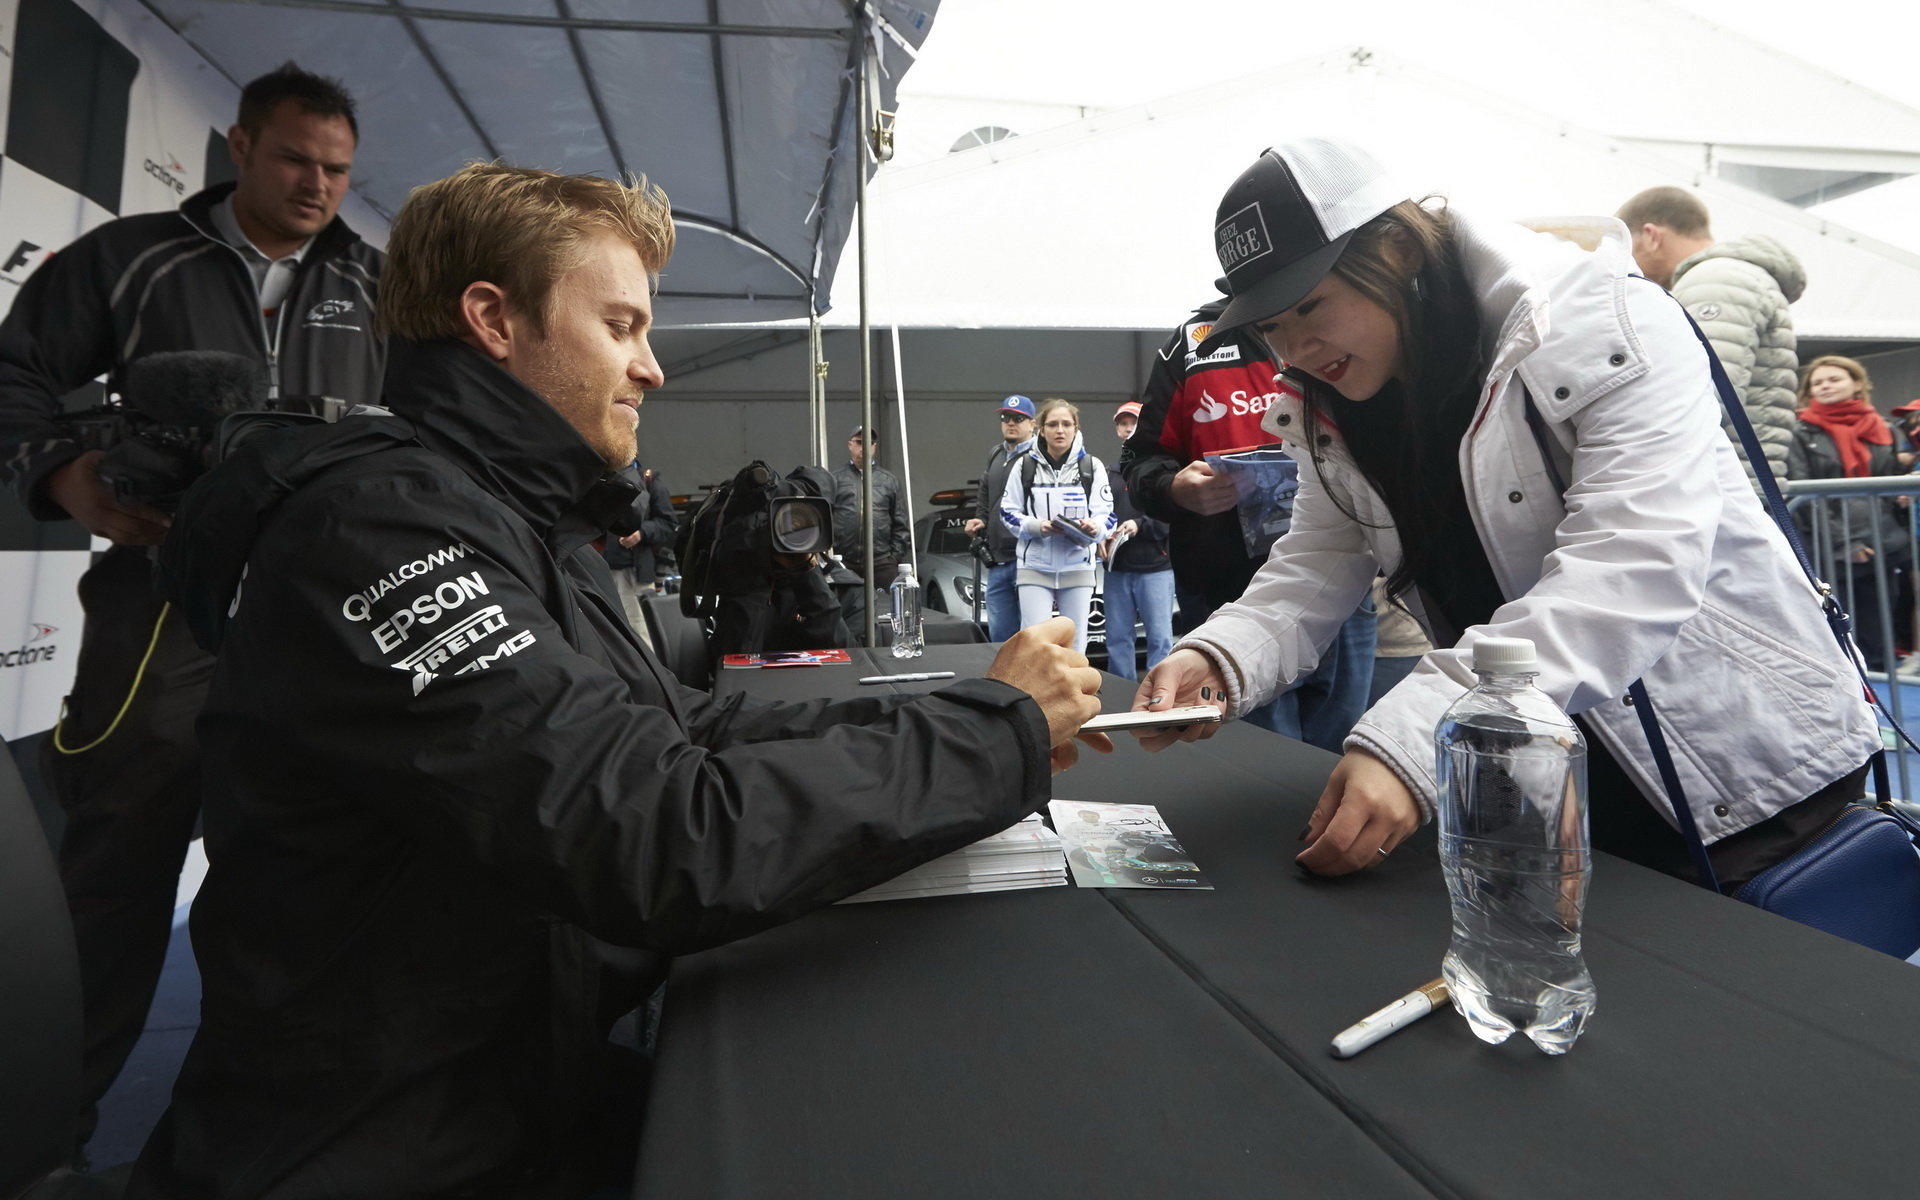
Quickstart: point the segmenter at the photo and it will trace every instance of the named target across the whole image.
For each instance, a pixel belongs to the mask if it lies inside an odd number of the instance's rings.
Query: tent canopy
[[[305,68],[342,79],[357,99],[363,135],[355,166],[355,191],[389,218],[414,186],[445,176],[473,160],[494,159],[570,173],[643,173],[672,199],[679,227],[678,249],[662,280],[662,323],[690,324],[803,316],[824,300],[852,220],[858,155],[860,60],[871,53],[879,108],[892,109],[895,87],[930,28],[939,0],[437,0],[427,5],[396,0],[144,0],[147,6],[223,73],[241,83],[293,57]]]
[[[1164,329],[1213,291],[1213,207],[1231,180],[1267,145],[1305,134],[1341,135],[1368,147],[1417,196],[1436,191],[1464,208],[1517,220],[1575,213],[1609,213],[1637,190],[1679,182],[1699,189],[1722,237],[1769,233],[1802,257],[1811,283],[1794,316],[1803,336],[1920,340],[1920,258],[1646,147],[1605,135],[1384,52],[1352,46],[1230,81],[880,174],[873,188],[885,268],[875,276],[875,312],[910,327]]]

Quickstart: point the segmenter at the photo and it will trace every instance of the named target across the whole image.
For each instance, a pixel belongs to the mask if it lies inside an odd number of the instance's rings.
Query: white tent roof
[[[1210,239],[1215,202],[1231,180],[1267,145],[1313,132],[1348,137],[1371,149],[1415,195],[1436,191],[1463,208],[1520,220],[1550,214],[1610,212],[1634,192],[1660,183],[1695,186],[1709,206],[1721,237],[1766,232],[1801,256],[1811,282],[1794,315],[1802,335],[1836,338],[1920,339],[1920,257],[1809,214],[1780,200],[1698,172],[1696,167],[1382,52],[1351,47],[1230,81],[912,166],[884,169],[875,183],[875,216],[883,247],[874,273],[876,318],[915,327],[989,327],[1163,329],[1210,293],[1217,270]],[[834,314],[847,321],[853,288],[843,281]],[[1920,156],[1920,115],[1885,101],[1909,119]]]
[[[1904,104],[1798,56],[1821,53],[1854,69],[1876,49],[1870,38],[1908,47],[1920,32],[1920,14],[1910,5],[1879,5],[1864,26],[1857,8],[1830,3],[1822,22],[1746,0],[1717,22],[1663,0],[1467,0],[1444,6],[1425,0],[1379,0],[1363,5],[1276,5],[1267,0],[1215,0],[1192,20],[1170,20],[1163,9],[1129,0],[1109,0],[1097,24],[1086,21],[1083,8],[1046,0],[975,0],[948,19],[905,97],[911,118],[902,145],[903,162],[942,154],[963,131],[991,122],[1025,134],[1049,125],[1042,105],[1071,114],[1128,105],[1223,79],[1261,61],[1288,61],[1358,44],[1471,84],[1513,103],[1624,139],[1666,146],[1691,165],[1713,161],[1744,173],[1740,181],[1782,199],[1813,203],[1920,169],[1920,115],[1909,90]],[[1725,2],[1689,0],[1697,8],[1730,9]],[[1784,49],[1758,41],[1748,30],[1772,36]],[[1849,54],[1830,53],[1844,39]]]
[[[850,226],[856,182],[856,67],[870,40],[880,56],[879,105],[891,109],[894,90],[931,25],[940,0],[466,0],[400,4],[395,0],[142,0],[228,78],[243,82],[293,57],[305,68],[341,78],[357,98],[365,137],[355,160],[355,191],[386,217],[396,211],[412,187],[442,177],[479,158],[576,173],[645,172],[674,202],[679,246],[662,282],[662,322],[754,321],[806,315],[813,288],[830,282]]]

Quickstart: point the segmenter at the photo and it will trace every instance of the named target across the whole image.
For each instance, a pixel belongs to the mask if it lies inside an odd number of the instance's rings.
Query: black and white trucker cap
[[[1409,197],[1363,149],[1346,142],[1325,138],[1304,138],[1269,149],[1233,182],[1217,209],[1215,241],[1229,301],[1199,353],[1207,355],[1227,332],[1294,307],[1320,282],[1345,249],[1356,229]]]

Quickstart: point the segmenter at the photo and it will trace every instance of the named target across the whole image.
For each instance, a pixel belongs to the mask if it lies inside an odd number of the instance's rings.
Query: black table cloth
[[[1326,1050],[1338,1030],[1435,975],[1449,935],[1446,897],[1430,830],[1414,837],[1378,869],[1348,879],[1314,879],[1290,863],[1333,757],[1253,727],[1230,725],[1209,741],[1147,756],[1131,740],[1055,779],[1056,798],[1155,803],[1217,890],[1173,893],[1065,888],[840,907],[677,964],[668,996],[636,1194],[644,1197],[1011,1198],[1324,1196],[1915,1196],[1907,1149],[1920,1087],[1920,974],[1915,968],[1605,855],[1597,855],[1586,923],[1586,952],[1599,1006],[1581,1041],[1562,1059],[1543,1056],[1521,1037],[1489,1048],[1448,1008],[1343,1062]],[[855,651],[855,667],[729,673],[719,686],[794,697],[858,693],[857,677],[901,669],[892,658]],[[913,669],[982,671],[993,648],[933,648]],[[1126,708],[1133,685],[1113,679],[1105,706]],[[886,686],[927,692],[940,683]]]

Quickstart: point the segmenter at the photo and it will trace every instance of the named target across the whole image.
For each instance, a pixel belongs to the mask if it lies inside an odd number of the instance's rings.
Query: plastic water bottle
[[[892,652],[895,658],[912,658],[921,656],[925,650],[920,588],[910,565],[901,565],[891,586]]]
[[[1536,672],[1535,648],[1528,639],[1485,638],[1475,644],[1473,666],[1481,682],[1447,711],[1436,730],[1441,855],[1452,906],[1452,939],[1442,970],[1455,1004],[1481,1040],[1498,1045],[1518,1029],[1547,1054],[1563,1054],[1578,1038],[1595,1006],[1595,990],[1581,952],[1581,919],[1591,868],[1586,802],[1586,746],[1577,726],[1532,681]]]

